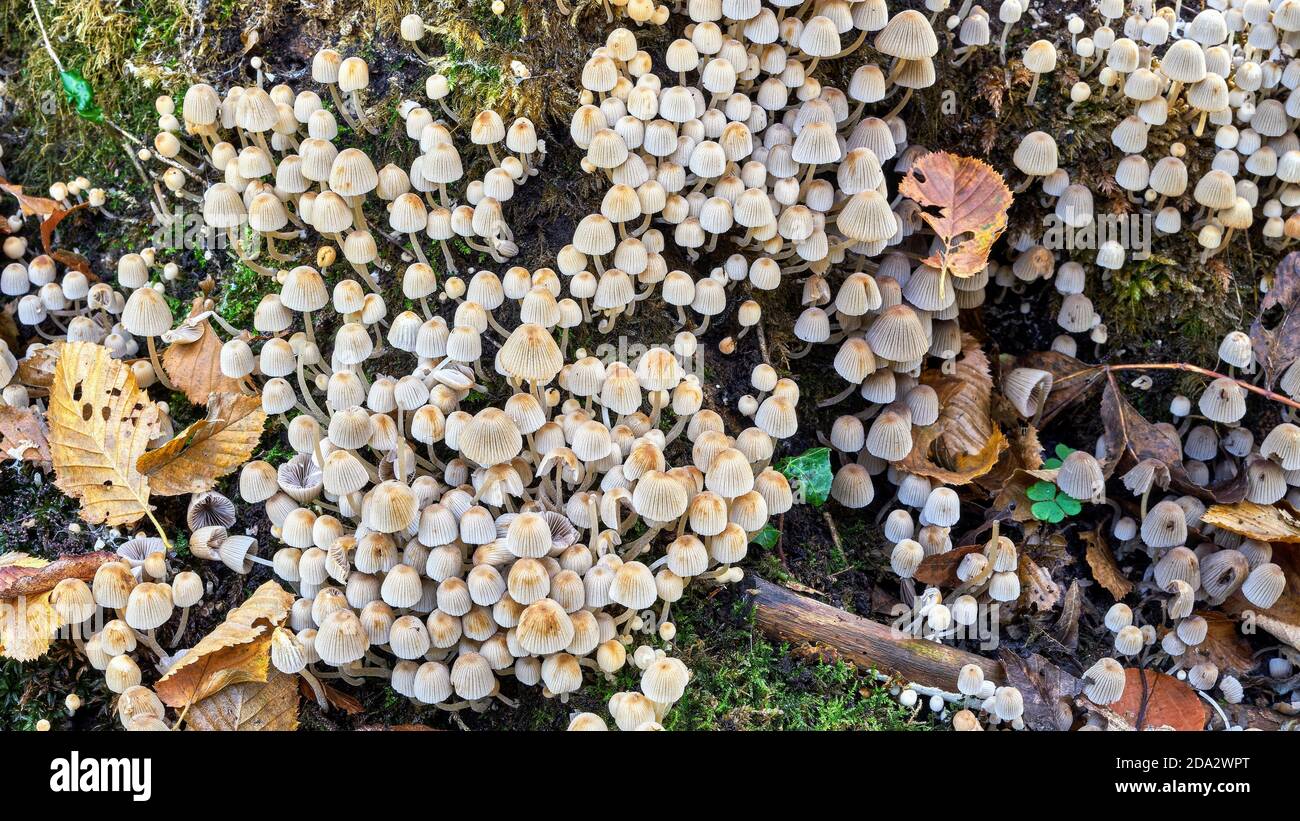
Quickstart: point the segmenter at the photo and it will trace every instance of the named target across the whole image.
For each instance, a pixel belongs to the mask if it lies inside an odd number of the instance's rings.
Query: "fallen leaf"
[[[1260,303],[1260,312],[1250,328],[1250,335],[1255,356],[1265,375],[1265,387],[1271,388],[1285,369],[1300,356],[1300,311],[1295,310],[1300,303],[1300,253],[1292,252],[1280,261],[1276,269],[1271,287]],[[1266,322],[1265,314],[1279,309],[1280,317],[1270,324]]]
[[[144,453],[137,461],[137,469],[147,477],[154,494],[168,496],[203,492],[211,489],[217,478],[230,473],[250,458],[261,436],[266,416],[262,409],[260,397],[237,394],[222,394],[212,398],[208,408],[208,417],[192,424],[160,448]]]
[[[11,406],[0,406],[0,449],[5,457],[48,464],[51,458],[46,434],[41,421],[32,408],[18,408]]]
[[[270,669],[265,682],[249,682],[225,687],[216,693],[192,705],[187,715],[187,729],[200,731],[292,731],[298,728],[299,691],[296,682],[298,677]]]
[[[955,548],[945,553],[931,555],[924,558],[914,575],[915,579],[925,585],[946,588],[955,587],[961,583],[956,574],[958,565],[966,555],[983,549],[983,544],[973,544]]]
[[[1247,538],[1266,542],[1300,544],[1300,518],[1290,510],[1278,505],[1262,505],[1247,501],[1242,501],[1229,505],[1214,505],[1208,508],[1202,518],[1204,524],[1211,525]]]
[[[1088,365],[1073,357],[1053,351],[1029,353],[1014,362],[1014,367],[1027,367],[1051,373],[1053,377],[1052,388],[1046,400],[1040,417],[1043,424],[1050,422],[1064,409],[1084,399],[1102,383],[1105,373],[1100,367]]]
[[[80,501],[82,518],[93,524],[123,525],[133,523],[149,512],[150,481],[135,466],[150,440],[158,432],[159,414],[157,407],[137,385],[129,367],[111,356],[107,348],[87,342],[65,343],[56,367],[47,419],[50,429],[49,440],[57,487]]]
[[[18,361],[17,380],[28,387],[50,389],[53,385],[55,369],[64,343],[61,339],[50,343],[38,346],[30,354]]]
[[[1133,727],[1140,730],[1168,728],[1185,731],[1202,731],[1209,718],[1209,708],[1188,684],[1161,672],[1130,667],[1125,670],[1126,682],[1122,697],[1108,707]],[[1145,695],[1143,684],[1144,678],[1146,683]]]
[[[250,681],[264,682],[268,676],[270,629],[284,622],[295,597],[272,580],[261,585],[242,605],[229,612],[226,619],[175,662],[155,687],[160,699],[169,706],[179,709],[207,698],[225,687]]]
[[[1023,719],[1027,728],[1036,731],[1059,731],[1068,730],[1073,722],[1072,700],[1082,691],[1082,682],[1057,667],[1038,654],[1033,654],[1025,658],[1003,647],[999,652],[999,658],[1006,672],[1007,683],[1020,691],[1024,705]]]
[[[52,199],[28,195],[23,192],[23,186],[10,183],[6,180],[0,179],[0,189],[14,196],[19,202],[22,213],[26,216],[39,216],[43,219],[62,209],[61,205]]]
[[[945,152],[930,152],[919,157],[899,186],[899,192],[922,205],[921,216],[936,233],[943,246],[923,262],[955,277],[973,276],[987,266],[990,250],[1007,226],[1007,212],[1014,198],[1002,178],[991,166],[979,159],[959,156]]]
[[[194,342],[170,344],[162,353],[162,365],[170,380],[195,405],[206,405],[210,397],[217,394],[232,394],[241,392],[238,381],[225,376],[220,370],[220,354],[222,343],[205,318],[196,323],[201,330],[201,336]],[[196,299],[191,309],[191,318],[202,313],[202,297]]]
[[[1092,577],[1117,601],[1121,600],[1132,591],[1134,584],[1119,567],[1102,531],[1099,529],[1094,531],[1085,531],[1079,534],[1086,546],[1085,557],[1092,572]]]
[[[1051,575],[1026,554],[1022,552],[1019,557],[1018,572],[1021,582],[1023,600],[1033,606],[1040,612],[1047,612],[1054,608],[1060,599],[1061,593],[1059,587],[1052,579]]]
[[[66,209],[59,205],[41,224],[40,231],[43,247],[47,253],[54,251],[53,244],[53,234],[60,223],[70,215],[81,210],[89,207],[89,203],[81,203]]]
[[[829,495],[833,479],[833,473],[830,461],[830,449],[826,447],[814,447],[797,456],[784,458],[776,464],[776,469],[788,479],[792,489],[800,501],[818,507],[825,503]]]
[[[365,711],[364,705],[354,697],[337,689],[332,687],[324,681],[319,681],[321,687],[330,706],[343,711],[349,715],[358,715]],[[305,698],[315,701],[315,694],[306,680],[299,677],[298,685],[300,694]]]
[[[21,596],[32,596],[51,591],[62,579],[75,578],[90,582],[101,564],[120,559],[117,554],[107,551],[97,551],[92,553],[62,556],[52,563],[20,553],[10,553],[0,557],[0,599],[11,599]]]
[[[1071,582],[1064,599],[1059,617],[1050,632],[1051,636],[1064,647],[1072,651],[1077,650],[1078,638],[1079,620],[1081,613],[1082,589],[1077,579]]]
[[[935,479],[950,485],[968,484],[991,471],[1008,445],[1006,438],[991,417],[992,381],[988,359],[974,338],[964,336],[963,351],[951,376],[932,368],[922,373],[921,382],[935,389],[943,411],[933,425],[913,430],[913,449],[899,465],[903,470]]]
[[[1172,485],[1180,492],[1218,503],[1230,503],[1240,501],[1246,494],[1245,471],[1239,471],[1236,477],[1222,484],[1207,488],[1191,481],[1184,467],[1181,442],[1175,429],[1166,425],[1154,425],[1146,420],[1119,391],[1113,377],[1108,379],[1104,389],[1101,410],[1106,448],[1105,472],[1110,476],[1128,456],[1134,463],[1145,459],[1155,459],[1168,467]]]
[[[91,283],[100,281],[99,277],[94,273],[88,260],[83,255],[64,249],[54,249],[48,252],[54,260],[68,268],[76,270],[86,276]]]
[[[1208,662],[1215,664],[1221,672],[1244,675],[1258,665],[1249,643],[1241,632],[1236,620],[1218,611],[1197,611],[1196,615],[1203,617],[1207,624],[1207,637],[1199,644],[1188,648],[1180,658],[1183,668],[1189,668],[1199,663]]]
[[[30,661],[41,657],[48,651],[51,639],[59,626],[59,620],[50,603],[50,594],[46,592],[32,596],[18,598],[12,602],[7,601],[0,605],[0,656],[20,661]]]

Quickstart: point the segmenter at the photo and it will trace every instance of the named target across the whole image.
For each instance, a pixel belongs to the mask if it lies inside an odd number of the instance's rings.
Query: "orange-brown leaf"
[[[298,728],[299,691],[295,681],[298,677],[270,669],[264,682],[248,682],[227,687],[193,705],[187,715],[187,729],[200,731],[292,731]]]
[[[1085,531],[1080,534],[1086,546],[1085,556],[1093,577],[1117,601],[1121,600],[1133,590],[1133,583],[1119,567],[1103,533],[1098,531]]]
[[[919,157],[900,185],[900,192],[923,206],[922,217],[936,233],[944,247],[924,262],[956,277],[972,277],[985,267],[993,245],[1007,227],[1007,213],[1012,203],[1012,193],[998,173],[982,160],[941,152],[932,152]]]
[[[0,406],[0,449],[3,457],[48,464],[51,458],[46,433],[42,422],[36,415],[32,408],[18,408],[11,406]]]
[[[220,370],[220,354],[222,343],[206,319],[200,321],[201,335],[195,342],[170,344],[162,353],[162,365],[172,383],[195,405],[206,405],[213,394],[237,393],[241,390],[238,381],[225,376]]]
[[[45,563],[41,560],[25,562],[0,563],[0,599],[13,599],[20,596],[32,596],[51,591],[61,581],[68,578],[78,578],[89,582],[101,564],[119,559],[116,554],[106,551],[97,551],[88,554],[66,555],[51,563]]]
[[[1203,730],[1209,718],[1208,707],[1188,684],[1161,672],[1127,667],[1125,688],[1121,699],[1109,707],[1135,729],[1156,729],[1167,727],[1177,730],[1190,731]],[[1144,699],[1143,676],[1146,681],[1146,690]]]

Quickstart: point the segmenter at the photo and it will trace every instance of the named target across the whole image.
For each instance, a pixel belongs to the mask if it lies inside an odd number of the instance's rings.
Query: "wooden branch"
[[[765,632],[781,640],[829,647],[842,657],[863,669],[876,669],[920,684],[955,692],[959,669],[967,664],[975,664],[983,670],[985,678],[1000,684],[1005,683],[1005,673],[1001,664],[997,661],[932,641],[898,635],[890,627],[800,595],[748,573],[741,587],[750,591],[758,626]]]

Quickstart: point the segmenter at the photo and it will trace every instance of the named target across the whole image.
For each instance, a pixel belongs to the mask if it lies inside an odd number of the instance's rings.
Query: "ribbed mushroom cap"
[[[925,329],[915,311],[907,305],[900,304],[884,309],[867,331],[866,339],[875,354],[894,362],[908,362],[922,358],[930,347],[930,341]]]
[[[563,357],[554,339],[546,329],[537,324],[521,324],[511,334],[498,352],[498,363],[506,374],[514,378],[547,385],[559,372],[564,364]]]
[[[1141,525],[1141,538],[1146,545],[1152,548],[1175,547],[1185,544],[1187,537],[1186,517],[1182,508],[1174,502],[1166,500],[1158,503],[1150,508]]]
[[[315,650],[323,663],[333,666],[337,666],[361,659],[369,645],[368,637],[356,614],[351,610],[345,607],[330,612],[322,621],[313,644]]]
[[[1056,142],[1050,135],[1040,131],[1034,131],[1025,135],[1017,147],[1012,160],[1019,170],[1029,176],[1047,176],[1058,169],[1058,154]]]
[[[1125,670],[1115,659],[1107,657],[1099,660],[1084,673],[1085,684],[1084,693],[1092,701],[1099,704],[1110,704],[1122,698],[1125,684]]]
[[[617,604],[636,610],[644,609],[653,605],[657,597],[657,589],[653,574],[644,564],[636,561],[622,563],[615,571],[609,591],[610,600]]]
[[[399,481],[391,480],[380,483],[369,493],[363,507],[363,518],[366,526],[381,533],[395,533],[403,530],[415,523],[419,512],[418,502],[414,492],[409,486]]]
[[[171,311],[164,297],[157,291],[150,287],[142,287],[133,291],[127,301],[121,317],[123,326],[133,335],[147,337],[158,337],[171,329],[172,321]]]
[[[521,647],[530,653],[545,655],[562,651],[573,640],[574,628],[571,618],[557,602],[546,597],[525,607],[516,630],[516,635]]]
[[[836,218],[836,225],[846,237],[857,242],[873,243],[891,239],[898,230],[898,221],[887,200],[876,188],[855,193]]]
[[[498,408],[488,407],[477,413],[459,434],[457,445],[465,457],[484,467],[489,467],[508,462],[520,453],[523,443],[522,437],[515,424],[506,413]]]
[[[874,41],[876,49],[892,57],[905,60],[915,60],[932,57],[938,52],[938,44],[934,31],[926,17],[918,11],[908,9],[896,14],[877,35]]]
[[[665,657],[656,660],[644,669],[641,680],[641,688],[643,693],[654,702],[666,705],[674,703],[681,698],[690,677],[689,671],[684,663],[679,659],[671,657]]]
[[[687,511],[688,497],[685,487],[668,473],[652,470],[644,473],[636,483],[632,497],[633,508],[639,516],[654,522],[669,522],[674,521]],[[744,466],[749,469],[747,462]]]
[[[145,582],[134,587],[129,595],[125,612],[125,620],[133,629],[145,631],[153,630],[166,622],[171,616],[173,609],[170,586]]]
[[[1244,416],[1246,409],[1244,391],[1236,381],[1225,377],[1214,379],[1201,396],[1197,405],[1204,415],[1212,421],[1228,424],[1237,422]]]
[[[795,402],[786,397],[774,395],[765,399],[759,406],[754,418],[756,424],[763,432],[776,439],[788,438],[796,433],[798,428],[798,417]]]
[[[548,554],[553,546],[550,526],[541,514],[526,512],[514,518],[506,529],[506,547],[516,556],[523,558],[540,558]]]
[[[1082,451],[1074,451],[1064,460],[1058,473],[1056,481],[1059,488],[1073,498],[1096,503],[1105,499],[1105,481],[1100,464],[1092,455]]]
[[[1242,594],[1252,605],[1262,608],[1272,607],[1280,597],[1286,586],[1287,581],[1285,573],[1279,565],[1272,563],[1265,563],[1258,566],[1253,569],[1241,587]]]

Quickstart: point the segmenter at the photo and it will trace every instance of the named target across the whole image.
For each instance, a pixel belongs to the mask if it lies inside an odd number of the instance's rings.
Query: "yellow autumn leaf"
[[[299,689],[296,676],[285,674],[270,668],[265,682],[250,682],[229,686],[193,705],[187,715],[186,725],[188,729],[202,731],[292,731],[298,728]]]
[[[262,409],[260,397],[235,394],[222,394],[212,398],[206,418],[191,425],[160,448],[144,453],[137,462],[137,469],[147,476],[154,494],[167,496],[203,492],[211,489],[217,478],[230,473],[250,458],[261,436],[266,416]]]
[[[34,596],[20,596],[0,601],[0,656],[20,661],[28,661],[41,657],[48,649],[51,637],[58,626],[58,621],[49,602],[49,592],[44,592]],[[24,553],[10,552],[0,556],[0,581],[10,581],[15,578],[20,578],[48,565],[47,561]]]
[[[269,648],[271,629],[283,623],[294,600],[293,594],[285,591],[273,580],[260,586],[246,602],[228,613],[225,620],[176,661],[154,688],[162,701],[173,708],[183,709],[213,695],[226,687],[247,682],[266,682],[269,669]]]
[[[931,152],[918,158],[905,178],[900,182],[899,191],[922,206],[921,216],[937,235],[942,247],[923,262],[956,277],[971,277],[987,266],[990,250],[1007,226],[1007,213],[1012,203],[1012,194],[999,173],[982,160],[941,152]]]
[[[150,487],[148,479],[135,466],[158,429],[159,415],[157,407],[137,385],[129,366],[113,358],[107,348],[87,342],[72,342],[64,344],[55,370],[47,416],[50,449],[58,487],[81,502],[81,516],[91,524],[130,525],[151,512],[149,505]]]

